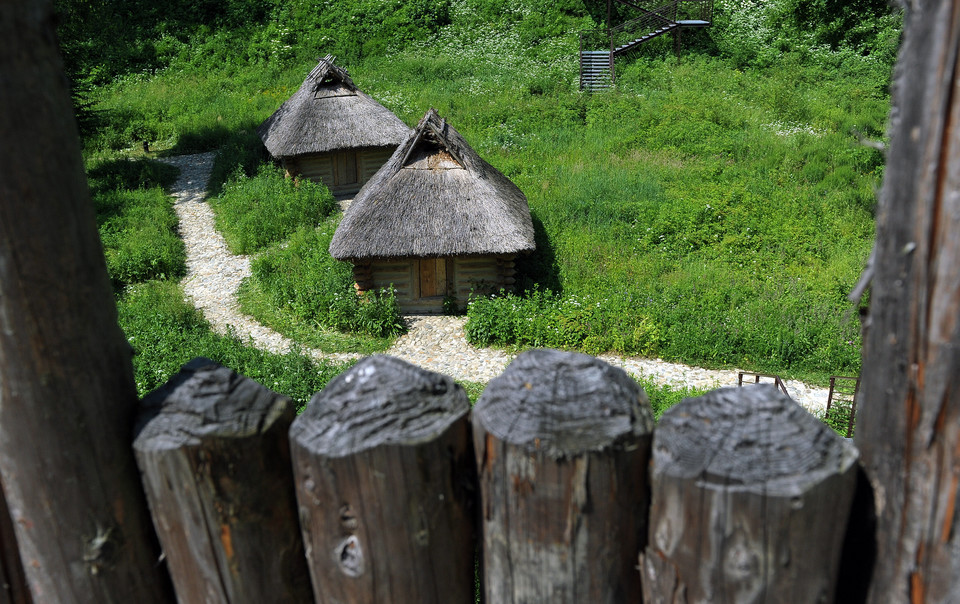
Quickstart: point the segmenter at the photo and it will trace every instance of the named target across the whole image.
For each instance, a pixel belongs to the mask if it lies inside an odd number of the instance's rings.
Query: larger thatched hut
[[[312,70],[296,93],[288,100],[256,130],[273,158],[280,160],[289,174],[302,176],[325,184],[336,196],[348,196],[356,193],[364,183],[372,177],[411,130],[394,114],[357,88],[345,70],[334,64],[334,57],[328,55]]]
[[[331,242],[330,251],[335,258],[352,261],[358,288],[363,291],[393,285],[403,313],[440,313],[445,297],[464,302],[472,292],[484,293],[512,287],[514,280],[514,259],[517,254],[534,250],[534,232],[526,198],[516,185],[480,157],[457,132],[431,109],[378,173],[361,190],[345,214]]]

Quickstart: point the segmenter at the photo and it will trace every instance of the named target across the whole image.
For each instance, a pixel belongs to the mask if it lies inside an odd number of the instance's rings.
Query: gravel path
[[[175,209],[180,221],[180,232],[186,246],[187,274],[182,283],[186,295],[219,333],[232,333],[264,350],[280,353],[287,352],[293,344],[291,340],[240,312],[236,292],[243,279],[250,275],[249,256],[233,256],[215,227],[213,212],[205,201],[206,187],[210,177],[214,153],[170,157],[162,160],[181,169],[174,188]],[[459,380],[486,382],[500,374],[513,356],[496,349],[479,349],[467,343],[464,332],[465,317],[415,316],[407,318],[409,332],[397,340],[387,353],[428,369],[449,375]],[[736,384],[738,370],[710,370],[666,362],[659,359],[625,358],[603,354],[602,359],[635,375],[643,376],[660,384],[678,387],[711,388]],[[787,380],[786,387],[793,398],[810,409],[824,408],[828,391]],[[319,360],[341,361],[359,358],[355,353],[333,354],[303,347],[304,352]]]

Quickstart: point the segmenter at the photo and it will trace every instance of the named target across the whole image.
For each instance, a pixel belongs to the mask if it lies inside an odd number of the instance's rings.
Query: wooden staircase
[[[670,32],[675,32],[676,51],[679,55],[680,34],[683,29],[708,27],[712,24],[713,0],[676,0],[655,6],[644,7],[625,0],[608,0],[608,21],[606,31],[582,32],[580,36],[580,88],[586,90],[600,90],[608,88],[615,82],[614,59],[635,49],[650,40]],[[627,6],[640,13],[638,17],[612,27],[612,5],[614,1]]]

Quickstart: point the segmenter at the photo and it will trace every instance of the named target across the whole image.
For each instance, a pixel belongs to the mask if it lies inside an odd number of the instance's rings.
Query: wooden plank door
[[[334,182],[337,187],[341,188],[353,185],[357,185],[359,182],[357,166],[357,153],[349,150],[348,152],[340,153],[335,156],[334,169]]]
[[[421,298],[445,296],[447,292],[446,281],[446,264],[445,259],[441,258],[430,258],[419,260],[419,274],[420,296]]]

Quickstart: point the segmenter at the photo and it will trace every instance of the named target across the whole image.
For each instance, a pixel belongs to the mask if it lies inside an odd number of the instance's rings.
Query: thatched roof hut
[[[348,195],[356,192],[382,165],[399,144],[407,138],[410,129],[394,114],[357,88],[347,72],[334,64],[334,57],[327,55],[312,70],[296,93],[283,103],[279,109],[260,125],[257,131],[271,155],[282,162],[289,173],[302,175],[325,184],[336,194]]]
[[[463,301],[473,292],[495,291],[513,285],[515,255],[534,250],[534,231],[526,198],[516,185],[477,154],[453,127],[431,109],[376,175],[361,190],[345,214],[331,242],[330,251],[335,258],[352,261],[360,290],[395,285],[402,308],[409,312],[439,312],[443,298],[450,297]]]

